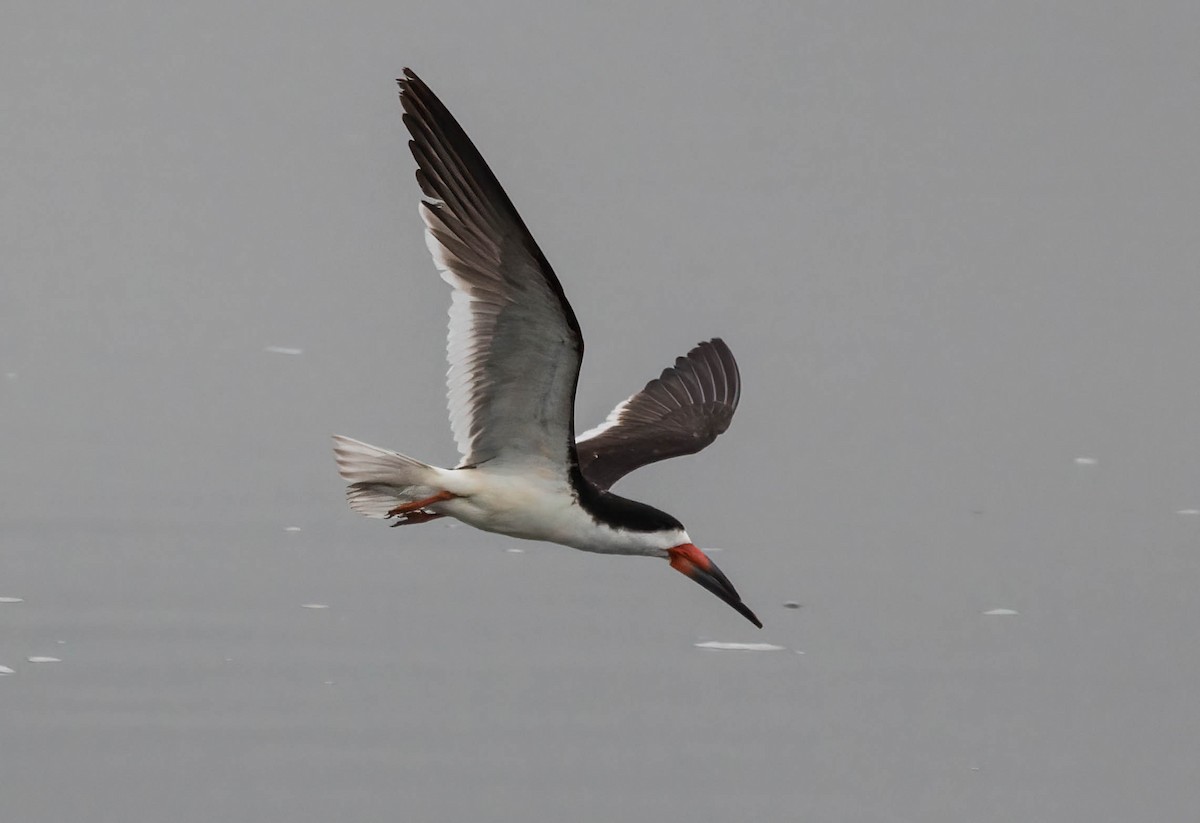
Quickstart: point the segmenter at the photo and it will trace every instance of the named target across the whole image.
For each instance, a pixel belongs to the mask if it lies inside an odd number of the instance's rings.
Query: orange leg
[[[442,491],[432,496],[421,500],[399,505],[387,513],[388,517],[400,516],[409,514],[417,511],[431,504],[457,498],[458,496],[445,491]]]

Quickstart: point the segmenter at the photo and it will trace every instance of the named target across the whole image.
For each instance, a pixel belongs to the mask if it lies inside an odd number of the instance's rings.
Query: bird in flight
[[[591,552],[658,557],[717,596],[758,627],[763,626],[716,564],[696,546],[676,517],[608,491],[619,478],[644,465],[701,450],[727,429],[740,397],[740,377],[731,351],[720,338],[701,343],[616,408],[600,426],[575,437],[574,401],[584,346],[579,324],[557,276],[481,154],[442,102],[417,75],[407,68],[398,83],[419,186],[427,246],[443,279],[452,287],[448,343],[448,398],[450,421],[462,461],[450,470],[343,436],[334,436],[335,456],[351,509],[369,517],[395,520],[394,525],[415,524],[449,516],[480,529],[520,538],[548,541]]]

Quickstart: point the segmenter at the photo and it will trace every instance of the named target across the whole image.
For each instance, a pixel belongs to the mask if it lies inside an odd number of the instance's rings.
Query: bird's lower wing
[[[443,104],[415,74],[408,70],[399,82],[405,124],[412,136],[409,145],[418,165],[416,176],[425,197],[420,209],[426,228],[427,245],[444,279],[453,287],[448,345],[448,394],[451,422],[464,466],[499,460],[547,462],[566,471],[573,459],[573,406],[583,345],[578,323],[557,278],[502,187],[468,136]]]

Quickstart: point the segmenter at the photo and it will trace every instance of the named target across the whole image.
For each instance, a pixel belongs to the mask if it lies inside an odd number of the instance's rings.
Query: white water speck
[[[1019,612],[1015,610],[1004,608],[998,608],[983,612],[984,616],[1010,616],[1019,615]]]
[[[785,650],[785,647],[766,643],[745,643],[713,641],[706,641],[693,644],[697,648],[717,650],[750,651],[778,651]]]
[[[1187,508],[1183,509],[1176,510],[1175,514],[1189,516],[1200,515],[1200,509],[1192,508]]]
[[[507,553],[515,553],[513,554],[525,553],[525,550],[520,548],[508,548],[504,550]]]
[[[7,675],[15,673],[15,670],[9,667],[0,664],[0,675]]]
[[[5,597],[0,597],[0,604],[7,603],[19,603],[24,602],[24,599],[19,597],[3,596]]]
[[[53,663],[62,662],[60,658],[48,656],[30,656],[26,659],[31,663]]]
[[[277,346],[271,345],[264,348],[265,353],[266,352],[277,354],[295,356],[303,354],[303,349],[293,347]]]
[[[1098,464],[1098,458],[1082,456],[1074,458],[1074,464],[1081,466],[1093,466]]]
[[[302,531],[302,528],[297,526],[288,526],[284,528],[284,532],[298,532]]]
[[[18,373],[14,371],[10,371],[5,373],[5,377],[10,380],[16,379],[18,377]]]
[[[328,609],[329,605],[325,604],[315,603],[309,603],[305,604],[301,604],[301,608],[319,610]]]

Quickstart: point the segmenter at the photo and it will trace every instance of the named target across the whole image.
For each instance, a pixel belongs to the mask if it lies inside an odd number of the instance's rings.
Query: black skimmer
[[[429,249],[442,276],[453,287],[448,340],[448,395],[451,424],[462,458],[457,468],[445,469],[338,435],[333,448],[351,508],[371,518],[396,518],[395,526],[450,516],[482,530],[523,538],[548,541],[592,552],[659,557],[725,601],[759,628],[763,626],[714,562],[694,544],[682,524],[668,513],[608,491],[616,480],[642,465],[702,450],[727,428],[740,396],[739,373],[731,351],[719,338],[700,344],[614,410],[602,425],[575,437],[573,404],[584,346],[578,321],[554,272],[486,162],[447,108],[410,69],[398,83],[418,181],[424,196],[420,206]]]

